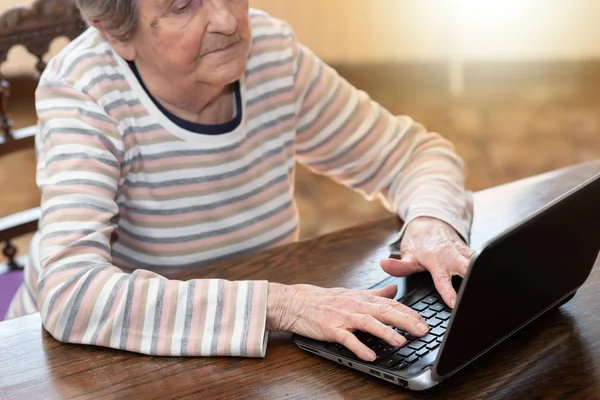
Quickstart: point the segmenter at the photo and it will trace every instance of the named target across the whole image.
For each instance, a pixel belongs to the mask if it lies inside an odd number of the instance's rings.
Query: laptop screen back
[[[458,303],[452,319],[451,325],[434,370],[439,377],[444,377],[462,367],[502,339],[582,285],[589,275],[600,250],[600,175],[574,191],[555,202],[506,233],[491,241],[478,256],[462,285]]]

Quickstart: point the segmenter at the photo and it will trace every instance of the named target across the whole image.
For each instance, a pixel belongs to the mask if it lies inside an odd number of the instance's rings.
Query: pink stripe
[[[288,77],[292,76],[292,68],[293,64],[291,62],[284,64],[267,68],[251,74],[247,75],[246,80],[246,84],[249,86],[253,86],[257,82],[262,85],[269,83],[264,81],[269,78],[276,77],[286,76]]]
[[[38,111],[38,117],[42,120],[63,118],[64,119],[71,119],[78,120],[87,125],[101,131],[112,132],[116,131],[116,125],[112,122],[102,120],[93,118],[82,114],[76,109],[70,110],[54,109],[50,109],[46,111]]]
[[[103,80],[95,84],[88,92],[89,96],[96,99],[100,98],[107,94],[108,91],[119,91],[123,92],[131,90],[129,83],[124,79],[110,79],[109,77],[105,77]]]
[[[263,322],[261,318],[264,318],[264,310],[259,303],[264,293],[263,293],[261,285],[257,282],[253,282],[254,290],[252,300],[252,304],[248,336],[247,342],[248,346],[248,356],[260,356],[261,349],[257,345],[256,341],[258,336],[263,331],[259,329]]]
[[[150,243],[138,240],[128,236],[122,231],[120,235],[120,240],[123,245],[128,245],[146,251],[150,254],[156,254],[161,253],[166,254],[170,252],[189,252],[202,246],[215,247],[223,246],[240,241],[244,237],[250,236],[251,233],[264,232],[265,230],[264,226],[271,225],[276,225],[288,220],[293,211],[292,209],[288,208],[274,216],[257,224],[253,224],[226,235],[214,236],[192,241],[180,243]]]
[[[140,351],[140,348],[134,348],[135,341],[139,339],[143,332],[138,332],[137,328],[140,316],[145,316],[145,309],[141,309],[141,299],[147,297],[148,293],[147,286],[143,282],[156,276],[155,275],[146,270],[141,270],[135,282],[134,293],[132,301],[130,323],[127,328],[129,332],[126,346],[128,350]],[[141,346],[142,342],[140,339],[138,345]],[[142,292],[142,288],[146,289]]]
[[[140,214],[124,209],[121,212],[121,217],[127,217],[132,224],[148,224],[159,225],[163,223],[171,226],[179,222],[189,223],[191,221],[200,221],[207,218],[213,218],[221,214],[223,219],[229,217],[228,213],[239,213],[240,203],[232,203],[223,205],[215,208],[174,215],[152,215]],[[289,182],[283,181],[270,187],[265,191],[258,194],[246,200],[245,206],[248,207],[261,205],[278,196],[286,192]],[[174,194],[176,193],[181,194],[181,191],[175,190],[169,191]],[[131,193],[131,198],[136,198],[138,193]]]
[[[250,115],[254,115],[259,114],[259,111],[264,110],[271,110],[279,106],[292,103],[293,105],[295,94],[293,91],[289,91],[254,104],[247,108],[247,110]]]
[[[192,316],[190,334],[188,341],[187,354],[190,356],[196,356],[200,354],[196,352],[195,347],[200,348],[199,343],[202,339],[203,332],[200,332],[199,327],[201,323],[200,319],[200,315],[202,307],[206,302],[206,292],[202,289],[205,289],[205,285],[202,280],[196,280],[193,302],[194,306],[192,312]]]
[[[137,113],[141,113],[146,112],[146,108],[141,104],[137,104],[133,105],[124,104],[113,109],[109,113],[109,115],[116,120],[120,120],[131,117]]]
[[[96,66],[106,66],[106,64],[110,65],[110,66],[114,65],[114,58],[111,53],[110,55],[97,55],[93,57],[87,58],[77,63],[71,72],[71,76],[78,77],[92,68]]]

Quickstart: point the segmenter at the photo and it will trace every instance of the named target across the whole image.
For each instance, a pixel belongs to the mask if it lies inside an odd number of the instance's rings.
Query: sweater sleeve
[[[295,62],[295,88],[298,119],[297,126],[296,148],[298,161],[317,173],[329,176],[334,180],[360,193],[369,200],[379,197],[388,210],[399,215],[406,225],[413,219],[420,216],[428,216],[437,218],[449,224],[468,242],[472,214],[472,194],[464,189],[465,164],[455,151],[452,144],[437,133],[430,132],[407,116],[395,116],[369,98],[365,92],[357,90],[309,50],[296,43]]]
[[[118,220],[119,208],[116,202],[124,154],[123,142],[115,121],[88,95],[64,82],[45,81],[36,91],[36,106],[39,119],[39,130],[37,138],[38,164],[37,178],[42,197],[40,256],[42,269],[39,279],[37,304],[45,329],[54,337],[62,342],[88,344],[154,355],[185,356],[234,356],[263,357],[266,350],[267,334],[265,330],[267,286],[266,281],[230,281],[215,279],[180,281],[167,279],[146,269],[127,273],[112,264],[110,239]]]

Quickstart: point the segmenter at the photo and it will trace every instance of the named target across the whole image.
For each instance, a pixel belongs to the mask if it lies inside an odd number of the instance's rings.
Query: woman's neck
[[[230,121],[234,116],[234,105],[235,87],[232,83],[225,86],[215,86],[204,83],[196,83],[189,85],[179,85],[175,82],[168,82],[159,78],[163,75],[146,71],[143,65],[136,64],[138,71],[148,90],[157,101],[168,111],[178,117],[190,122],[209,125],[223,124]]]

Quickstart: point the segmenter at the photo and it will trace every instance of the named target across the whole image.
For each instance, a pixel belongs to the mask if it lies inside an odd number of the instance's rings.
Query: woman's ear
[[[96,19],[94,20],[88,20],[89,25],[97,29],[100,33],[111,45],[116,52],[124,59],[130,61],[134,61],[136,57],[135,49],[131,40],[125,40],[116,37],[109,32],[107,30],[104,26],[102,19]]]

